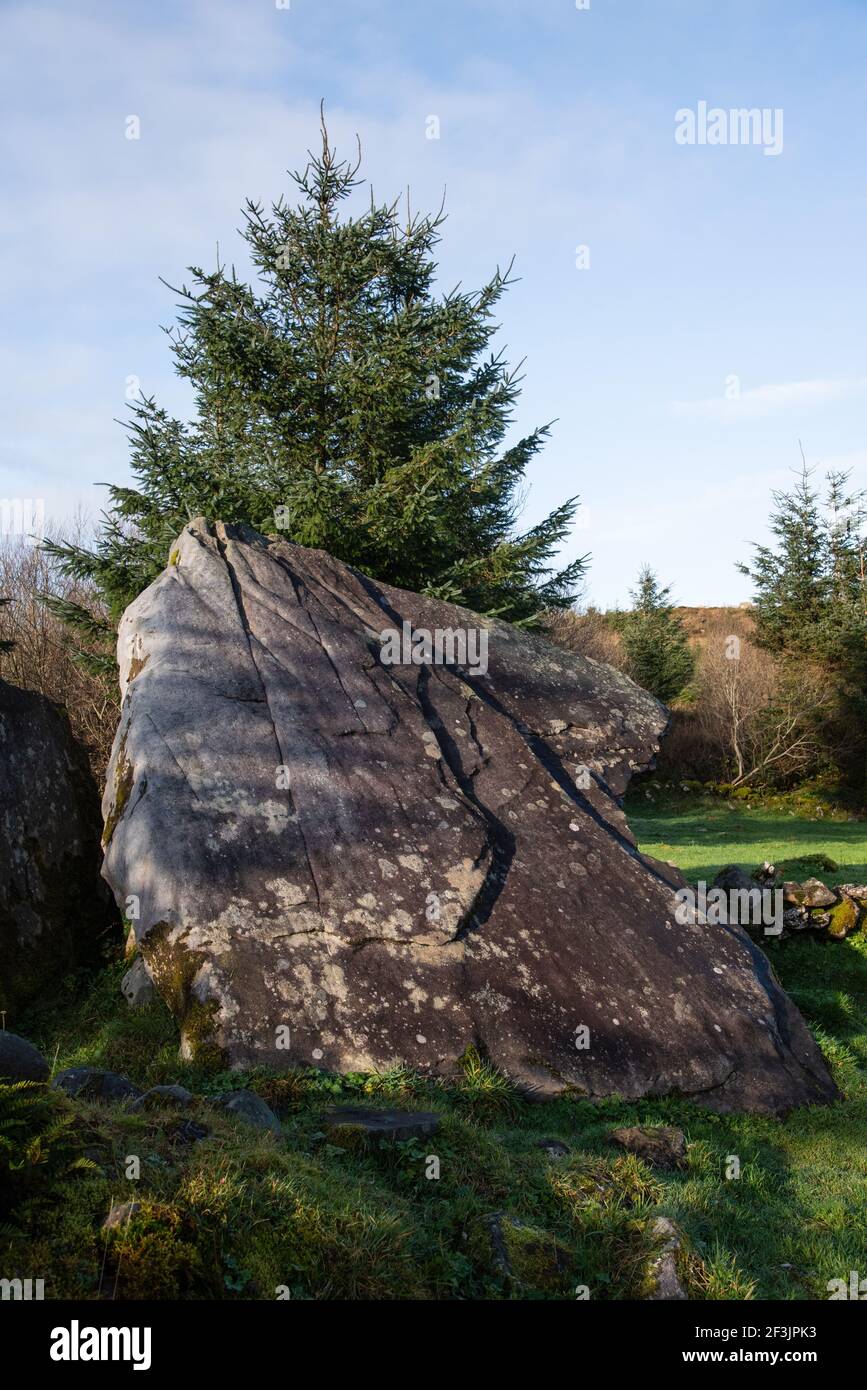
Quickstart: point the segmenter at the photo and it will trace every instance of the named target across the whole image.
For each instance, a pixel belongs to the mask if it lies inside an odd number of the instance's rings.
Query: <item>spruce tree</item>
[[[867,774],[867,579],[865,575],[865,492],[849,489],[849,474],[838,470],[827,473],[824,500],[812,481],[812,472],[804,463],[792,490],[774,492],[770,528],[776,544],[756,546],[752,565],[738,567],[754,581],[756,641],[779,659],[794,684],[800,667],[815,667],[831,678],[835,692],[834,707],[823,717],[820,731],[828,756],[853,791],[863,796]]]
[[[644,566],[640,572],[637,589],[630,592],[633,608],[622,617],[621,628],[624,645],[629,661],[630,673],[636,681],[662,701],[668,703],[682,693],[694,674],[694,660],[687,635],[670,601],[670,587],[661,587],[650,566]]]
[[[359,184],[360,160],[338,161],[323,121],[321,148],[293,178],[296,201],[264,206],[248,199],[241,232],[255,271],[252,284],[222,263],[210,272],[190,266],[191,283],[179,288],[178,320],[167,330],[177,372],[193,387],[196,414],[190,423],[174,419],[151,397],[134,402],[129,426],[134,487],[110,486],[110,505],[94,550],[50,543],[47,548],[73,577],[94,581],[112,619],[164,568],[170,542],[193,515],[244,523],[308,546],[322,547],[377,579],[447,599],[517,623],[533,623],[541,609],[566,607],[574,600],[587,556],[554,573],[551,560],[568,533],[578,500],[568,499],[539,524],[519,534],[516,527],[524,472],[549,433],[545,424],[505,449],[521,379],[490,346],[498,327],[493,313],[510,281],[510,268],[496,273],[479,291],[434,292],[435,253],[444,214],[422,215],[373,200],[355,216],[342,206]],[[93,615],[66,603],[61,614],[93,636]]]

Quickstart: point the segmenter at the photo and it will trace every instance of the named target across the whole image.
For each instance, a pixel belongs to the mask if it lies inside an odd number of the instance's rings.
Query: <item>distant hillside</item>
[[[746,603],[738,606],[721,606],[699,607],[679,606],[674,609],[675,613],[681,621],[691,640],[700,646],[704,644],[708,631],[717,630],[723,626],[728,626],[734,634],[746,637],[751,635],[753,630],[752,604]]]

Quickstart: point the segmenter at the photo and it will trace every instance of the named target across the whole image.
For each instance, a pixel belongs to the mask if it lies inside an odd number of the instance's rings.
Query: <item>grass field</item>
[[[125,963],[114,960],[94,979],[69,981],[66,993],[18,1024],[58,1067],[89,1063],[121,1071],[141,1085],[179,1081],[197,1094],[189,1116],[210,1130],[201,1142],[184,1142],[177,1113],[163,1107],[144,1114],[50,1097],[16,1120],[9,1088],[0,1088],[0,1251],[4,1273],[46,1277],[46,1297],[272,1299],[281,1288],[297,1299],[573,1299],[584,1285],[594,1300],[643,1297],[655,1216],[671,1216],[685,1235],[680,1274],[692,1299],[826,1299],[828,1280],[867,1274],[867,937],[861,931],[841,942],[799,937],[765,944],[775,969],[807,1017],[844,1095],[834,1106],[802,1109],[784,1118],[720,1116],[678,1098],[629,1103],[570,1098],[532,1105],[474,1054],[467,1054],[462,1078],[446,1085],[405,1072],[337,1078],[312,1071],[226,1073],[180,1062],[176,1026],[162,1003],[130,1012],[118,991]],[[706,807],[693,795],[683,807],[645,803],[632,818],[643,848],[709,880],[721,864],[830,852],[842,867],[837,877],[864,878],[864,824],[804,822],[763,809]],[[352,1133],[327,1136],[322,1112],[335,1101],[438,1110],[443,1124],[433,1140],[365,1148]],[[684,1172],[660,1173],[613,1147],[610,1129],[635,1123],[678,1125],[688,1138],[688,1166]],[[242,1084],[252,1086],[275,1108],[283,1123],[281,1139],[233,1125],[208,1097]],[[513,1274],[507,1277],[494,1259],[486,1221],[502,1212]],[[99,1229],[113,1201],[140,1204],[128,1227],[107,1235]],[[25,1162],[11,1175],[14,1201],[2,1184],[3,1133],[14,1139]],[[569,1154],[553,1162],[539,1146],[541,1139],[561,1140]],[[142,1161],[138,1178],[128,1177],[130,1155]],[[439,1158],[439,1177],[428,1177],[430,1156]]]
[[[867,881],[867,820],[851,820],[845,811],[835,810],[821,801],[784,797],[731,799],[698,791],[677,792],[655,789],[645,781],[629,796],[626,807],[629,823],[643,851],[662,860],[674,862],[690,882],[711,882],[721,868],[734,862],[749,872],[764,861],[792,864],[792,877],[797,879],[799,866],[805,876],[813,872],[829,884]],[[828,856],[839,866],[831,870],[821,863]]]

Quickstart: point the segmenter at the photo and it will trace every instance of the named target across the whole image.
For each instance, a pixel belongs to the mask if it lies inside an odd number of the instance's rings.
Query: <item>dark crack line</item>
[[[483,926],[488,921],[505,885],[516,851],[515,836],[495,814],[478,799],[472,779],[464,771],[459,749],[440,718],[430,693],[430,670],[425,664],[418,667],[417,690],[418,698],[428,724],[436,739],[442,756],[464,795],[478,813],[486,827],[490,862],[483,882],[452,939],[460,941],[472,930]],[[478,856],[473,866],[478,868],[482,856]]]
[[[644,869],[671,893],[673,888],[664,875],[652,867],[623,833],[603,816],[581,792],[564,768],[561,760],[540,736],[534,734],[510,713],[491,692],[479,686],[463,668],[451,667],[480,700],[513,727],[534,758],[580,810],[609,835],[630,858]],[[405,619],[387,603],[372,580],[360,574],[358,578],[375,603],[400,627]],[[462,789],[477,806],[486,819],[490,817],[498,824],[503,825],[492,811],[479,802],[471,783],[467,783],[462,773],[455,774],[460,783],[463,777]],[[612,796],[603,780],[592,774],[605,795]],[[503,826],[506,835],[512,834]]]
[[[636,847],[617,826],[605,818],[581,791],[567,772],[560,758],[543,739],[509,713],[493,694],[473,681],[472,677],[462,670],[460,676],[483,703],[510,723],[538,763],[569,798],[574,805],[609,835],[630,858],[639,864],[669,891],[674,892],[665,876],[651,866]],[[606,783],[588,768],[604,795],[613,796]]]

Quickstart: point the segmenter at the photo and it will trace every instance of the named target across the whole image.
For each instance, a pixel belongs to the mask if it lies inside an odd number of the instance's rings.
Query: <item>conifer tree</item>
[[[640,572],[637,589],[630,592],[633,608],[620,619],[623,640],[633,678],[663,702],[668,703],[682,692],[694,674],[694,659],[686,633],[670,602],[670,587],[661,587],[650,566],[644,566]]]
[[[134,402],[129,424],[134,487],[110,486],[110,505],[95,549],[48,544],[68,574],[95,582],[112,620],[164,568],[170,542],[193,515],[244,523],[306,545],[320,547],[382,581],[445,598],[517,623],[531,623],[542,609],[566,607],[574,600],[587,556],[554,573],[550,562],[569,531],[578,500],[570,498],[532,529],[516,532],[523,474],[549,433],[545,424],[504,449],[520,388],[520,378],[490,346],[498,327],[493,313],[510,281],[510,268],[496,273],[479,291],[434,292],[435,255],[444,213],[427,216],[371,201],[352,216],[343,206],[358,185],[360,160],[338,161],[323,120],[321,148],[293,178],[297,203],[280,200],[268,209],[248,199],[241,233],[256,274],[251,284],[224,263],[209,272],[190,266],[191,284],[180,287],[178,323],[167,330],[177,372],[192,385],[196,414],[190,423],[176,420],[151,397]],[[67,603],[61,615],[93,635],[94,616]]]
[[[865,492],[849,490],[849,473],[837,470],[828,471],[824,501],[812,481],[812,473],[805,461],[792,490],[774,492],[770,528],[777,544],[756,546],[752,565],[738,567],[753,580],[757,642],[778,657],[795,684],[799,667],[816,667],[832,679],[836,696],[831,712],[823,716],[822,736],[827,753],[853,791],[863,794],[867,772],[867,580],[865,576]]]

